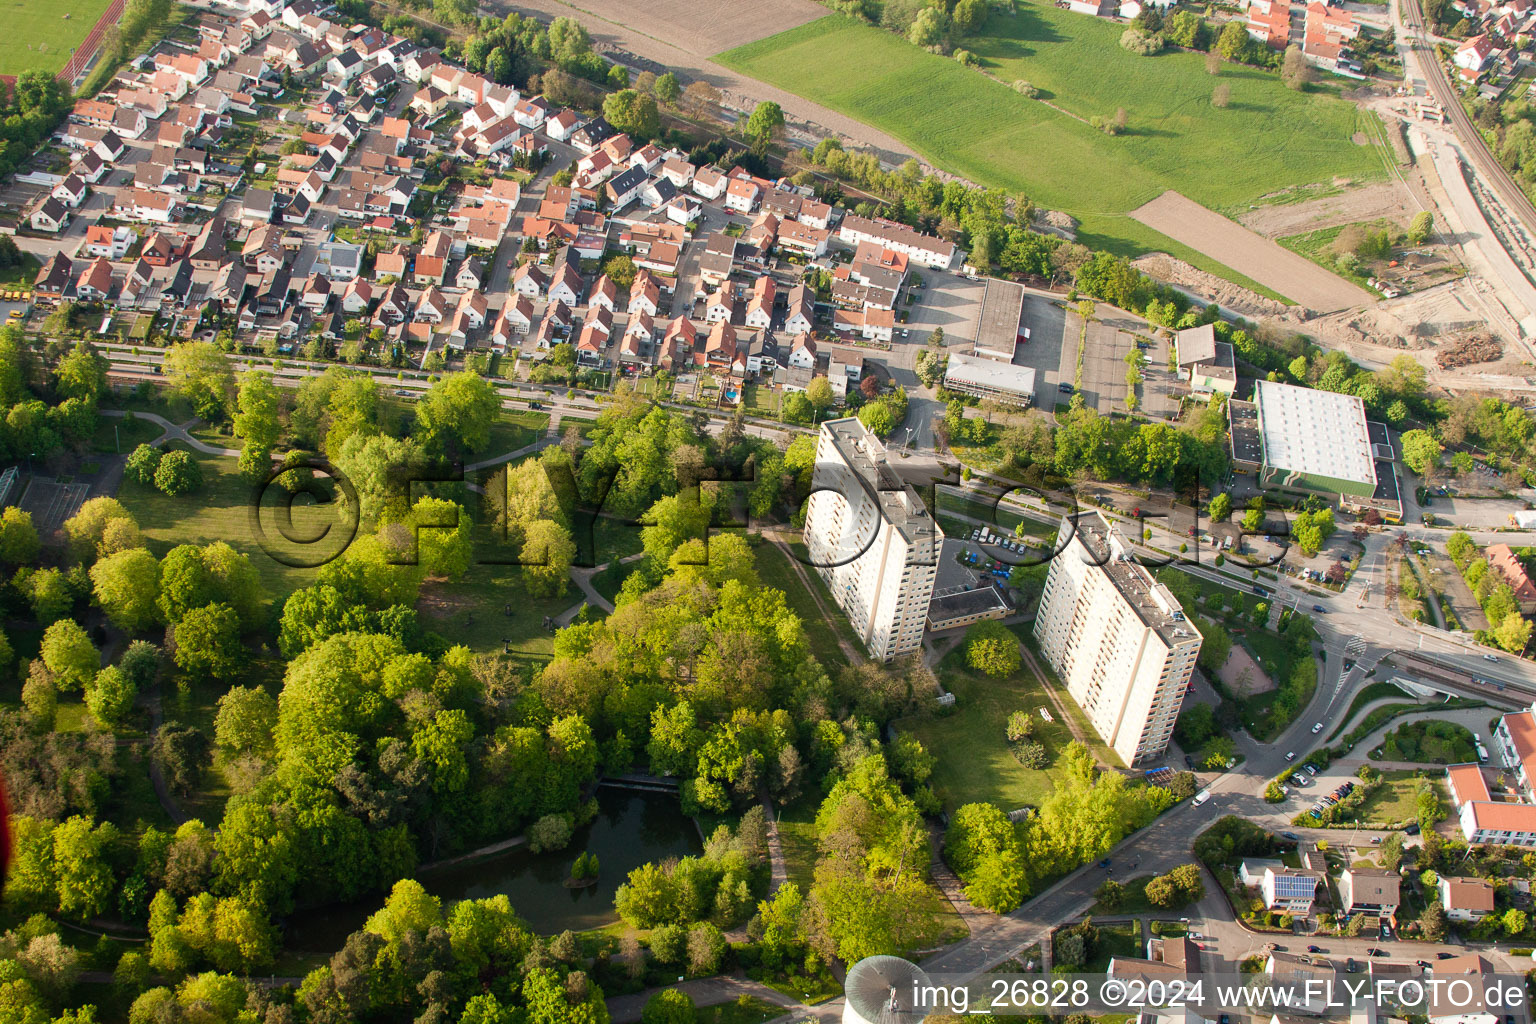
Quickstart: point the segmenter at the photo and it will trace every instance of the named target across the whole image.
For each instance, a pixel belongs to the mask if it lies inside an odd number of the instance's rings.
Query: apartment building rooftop
[[[1173,646],[1200,639],[1201,635],[1185,615],[1173,594],[1153,577],[1147,569],[1137,562],[1119,532],[1096,511],[1086,511],[1065,518],[1073,521],[1077,539],[1087,550],[1094,563],[1102,568],[1121,596],[1136,612],[1145,625],[1156,632],[1166,645]]]
[[[824,422],[823,427],[830,436],[845,464],[851,468],[856,481],[876,503],[884,517],[909,545],[923,543],[934,545],[935,556],[941,535],[933,518],[914,489],[901,478],[890,464],[884,446],[854,417]]]

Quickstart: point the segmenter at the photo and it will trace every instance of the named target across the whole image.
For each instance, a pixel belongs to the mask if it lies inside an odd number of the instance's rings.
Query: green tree
[[[1210,502],[1209,515],[1211,520],[1217,522],[1224,522],[1230,517],[1232,509],[1232,500],[1230,495],[1224,492],[1214,495]]]
[[[1518,654],[1523,652],[1529,644],[1532,630],[1532,622],[1524,617],[1516,610],[1508,613],[1498,624],[1494,631],[1494,638],[1501,648],[1508,652]]]
[[[414,534],[419,568],[425,576],[458,579],[467,571],[473,560],[472,524],[469,516],[457,502],[440,498],[424,497],[416,501],[406,525]]]
[[[942,40],[947,29],[947,20],[943,8],[924,7],[917,15],[908,31],[908,38],[914,45],[925,48],[938,45]]]
[[[568,530],[558,522],[548,519],[531,521],[524,529],[524,541],[519,557],[524,584],[532,597],[554,597],[564,592],[568,584],[570,567],[577,553],[577,547]]]
[[[1337,530],[1332,509],[1323,509],[1319,511],[1299,513],[1292,523],[1292,535],[1300,549],[1309,556],[1316,555],[1325,542]]]
[[[681,95],[681,90],[676,74],[669,70],[656,79],[653,91],[657,100],[670,107],[675,107]]]
[[[54,678],[59,689],[67,692],[82,689],[94,679],[100,668],[100,654],[84,629],[71,619],[61,619],[48,627],[42,638],[40,652],[44,663]]]
[[[215,723],[215,744],[229,754],[270,751],[278,713],[277,702],[266,690],[258,686],[237,686],[232,688],[219,699]]]
[[[161,459],[155,473],[154,481],[156,488],[172,498],[188,493],[201,487],[203,482],[201,468],[190,453],[178,450],[166,453]]]
[[[785,129],[785,118],[780,105],[773,101],[760,101],[749,116],[745,128],[745,134],[757,149],[763,149]]]
[[[805,395],[819,419],[831,406],[833,402],[833,395],[830,383],[825,376],[818,376],[812,380],[806,388]]]
[[[149,444],[140,444],[130,454],[125,463],[125,476],[142,485],[153,486],[155,473],[164,454],[163,450]]]
[[[966,895],[975,905],[1000,913],[1007,912],[1017,907],[1028,893],[1023,851],[1018,832],[1001,810],[992,804],[972,803],[957,810],[945,835],[945,857],[966,885]]]
[[[117,829],[110,823],[95,825],[87,818],[77,815],[68,819],[53,830],[53,864],[57,880],[58,907],[62,915],[79,920],[99,915],[106,910],[115,886],[109,854],[118,837]]]
[[[9,506],[0,515],[0,559],[12,565],[20,565],[34,561],[40,552],[41,544],[37,531],[32,522],[31,514],[18,506]]]
[[[617,129],[630,135],[638,141],[645,141],[657,136],[660,131],[660,120],[655,97],[641,93],[634,89],[624,88],[607,95],[603,104],[604,117]]]
[[[1222,30],[1216,45],[1217,52],[1225,59],[1229,61],[1239,61],[1247,51],[1249,44],[1249,36],[1242,22],[1236,21],[1229,21]]]
[[[644,1006],[641,1017],[641,1024],[694,1024],[696,1011],[692,998],[682,991],[674,989],[664,989],[651,997]]]
[[[99,671],[86,693],[86,705],[92,716],[106,729],[114,729],[124,721],[137,696],[137,689],[131,677],[117,666],[108,666]]]
[[[106,542],[109,530],[114,522],[123,521],[134,524],[133,517],[117,499],[103,496],[87,500],[75,515],[65,522],[64,527],[69,544],[71,556],[83,562],[94,561]]]
[[[90,342],[77,343],[60,361],[56,371],[56,385],[62,395],[83,400],[95,404],[107,390],[106,372],[108,367],[108,361],[98,353]]]
[[[168,721],[157,730],[151,752],[164,773],[167,781],[173,789],[185,795],[199,784],[205,771],[212,763],[211,747],[206,735],[197,728]]]
[[[159,622],[160,567],[153,555],[143,548],[132,548],[101,559],[89,570],[96,602],[115,625],[131,632],[147,630]]]
[[[462,452],[482,452],[489,444],[490,430],[500,411],[500,400],[490,382],[476,372],[462,371],[439,378],[418,406],[417,433],[426,449],[439,454],[455,449]]]
[[[965,641],[967,665],[976,670],[997,678],[1010,675],[1017,671],[1021,663],[1018,638],[1010,629],[995,621],[985,621],[968,628]]]
[[[191,609],[175,624],[173,634],[175,642],[174,659],[178,667],[191,674],[221,680],[231,679],[244,665],[243,649],[240,643],[240,619],[234,609],[226,604],[211,603],[200,608]]]
[[[1404,463],[1415,473],[1423,478],[1432,472],[1442,449],[1440,443],[1428,431],[1417,429],[1404,432],[1401,436]]]
[[[163,362],[164,374],[174,390],[189,402],[198,416],[211,422],[221,422],[228,418],[235,385],[232,365],[213,343],[204,341],[175,343],[166,351]]]
[[[237,411],[233,421],[234,434],[245,442],[241,455],[242,468],[248,479],[263,480],[271,468],[271,453],[281,436],[282,427],[279,417],[281,401],[271,374],[265,371],[250,371],[241,378],[237,400]]]
[[[1427,241],[1434,228],[1434,214],[1428,210],[1422,210],[1414,216],[1408,231],[1408,239],[1412,245],[1422,245]]]

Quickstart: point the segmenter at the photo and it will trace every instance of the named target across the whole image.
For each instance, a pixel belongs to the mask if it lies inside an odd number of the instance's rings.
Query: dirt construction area
[[[1208,256],[1309,309],[1325,312],[1372,304],[1372,296],[1293,252],[1171,190],[1130,213],[1134,219]]]
[[[1419,210],[1408,191],[1396,181],[1375,183],[1348,190],[1340,194],[1299,202],[1260,206],[1238,217],[1242,225],[1268,238],[1278,238],[1353,223],[1388,219],[1404,227]]]

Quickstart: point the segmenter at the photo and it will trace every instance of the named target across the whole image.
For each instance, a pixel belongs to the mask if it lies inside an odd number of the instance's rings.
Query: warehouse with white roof
[[[1260,484],[1290,490],[1369,497],[1377,490],[1377,467],[1368,431],[1364,404],[1359,397],[1258,379],[1255,394],[1261,454]]]

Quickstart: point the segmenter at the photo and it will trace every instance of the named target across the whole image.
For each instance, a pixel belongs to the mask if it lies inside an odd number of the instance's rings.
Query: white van
[[[1201,806],[1210,799],[1211,794],[1209,789],[1200,791],[1194,798],[1192,802],[1194,806]]]

